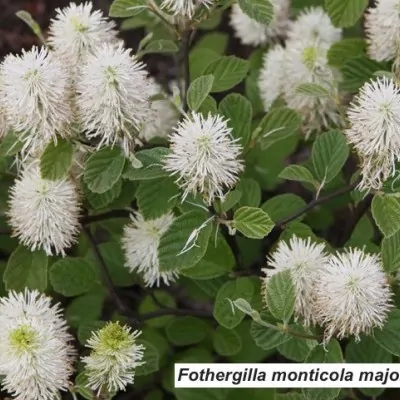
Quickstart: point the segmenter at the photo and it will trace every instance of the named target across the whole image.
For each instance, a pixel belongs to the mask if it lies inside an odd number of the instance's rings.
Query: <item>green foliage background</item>
[[[135,168],[118,148],[105,148],[95,153],[86,161],[83,178],[86,214],[81,218],[83,227],[78,244],[69,251],[67,258],[47,257],[42,251],[30,252],[11,237],[6,219],[8,190],[14,179],[12,161],[18,149],[17,137],[11,131],[0,143],[0,269],[3,279],[0,288],[1,296],[11,289],[35,288],[50,294],[64,305],[66,317],[82,349],[92,330],[102,327],[105,321],[119,319],[143,330],[142,338],[146,345],[145,365],[136,372],[135,385],[119,398],[198,400],[235,400],[245,396],[247,400],[389,399],[396,395],[379,389],[343,390],[328,389],[286,390],[264,389],[174,389],[173,368],[175,362],[366,362],[397,362],[400,355],[400,311],[395,309],[383,330],[361,340],[331,341],[325,354],[313,336],[321,333],[306,330],[293,322],[294,290],[289,276],[282,274],[271,281],[268,313],[262,303],[259,276],[267,255],[273,250],[279,240],[287,240],[294,235],[325,242],[330,249],[352,246],[365,247],[369,252],[382,254],[385,270],[393,280],[393,291],[398,292],[395,276],[400,264],[400,205],[398,199],[398,185],[387,183],[381,193],[365,195],[355,190],[356,172],[354,157],[341,131],[335,127],[308,140],[303,140],[300,115],[277,102],[266,115],[263,111],[257,88],[258,73],[266,48],[255,49],[239,46],[224,30],[224,10],[230,1],[219,1],[221,7],[201,23],[188,53],[182,55],[189,68],[190,84],[186,99],[190,109],[205,114],[217,112],[229,119],[234,137],[239,139],[244,148],[246,168],[237,186],[215,210],[218,216],[229,223],[222,225],[211,223],[198,234],[197,246],[181,256],[176,255],[185,245],[189,235],[210,217],[210,213],[195,206],[201,200],[193,198],[182,204],[177,199],[170,201],[180,191],[159,164],[168,152],[167,143],[158,140],[135,154],[142,168]],[[331,47],[328,58],[331,65],[339,68],[343,76],[342,89],[352,96],[371,77],[391,72],[391,65],[370,60],[366,55],[362,26],[366,0],[292,0],[292,16],[310,5],[323,5],[336,26],[344,27],[344,38]],[[126,206],[138,209],[146,218],[156,218],[172,209],[179,217],[161,240],[159,252],[161,270],[178,270],[181,276],[176,286],[146,289],[139,277],[127,271],[120,243],[123,227],[129,220]],[[181,60],[182,42],[159,21],[140,9],[127,10],[131,6],[141,4],[144,0],[114,0],[109,15],[121,19],[121,30],[144,29],[145,34],[137,52],[142,56],[157,53]],[[67,173],[75,150],[72,143],[60,140],[57,145],[50,144],[41,158],[41,174],[48,179],[58,179]],[[239,0],[239,4],[261,22],[268,22],[270,15],[268,2],[260,0]],[[91,400],[94,394],[84,388],[85,377],[80,373],[76,379],[77,394]],[[299,90],[306,95],[323,95],[318,87],[304,85]],[[289,328],[282,329],[282,321],[289,322]],[[279,129],[279,133],[264,134]]]

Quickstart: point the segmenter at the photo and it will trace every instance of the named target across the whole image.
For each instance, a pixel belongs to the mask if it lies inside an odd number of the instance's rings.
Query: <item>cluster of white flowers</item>
[[[304,130],[307,135],[313,131],[342,123],[335,99],[337,83],[340,79],[339,73],[328,64],[327,53],[330,46],[341,38],[341,30],[333,26],[327,14],[319,7],[304,10],[293,23],[289,25],[285,47],[278,44],[273,47],[265,54],[263,64],[260,73],[259,83],[260,95],[263,101],[265,111],[268,111],[274,101],[280,97],[284,99],[289,108],[296,110],[303,117],[304,125]],[[332,95],[328,96],[305,96],[296,92],[296,88],[300,85],[311,83],[316,84],[326,89]]]
[[[144,69],[144,64],[131,57],[130,50],[124,49],[123,44],[117,46],[106,44],[100,47],[94,55],[88,56],[88,60],[81,69],[81,74],[77,80],[77,104],[79,119],[88,138],[99,138],[98,146],[119,144],[127,156],[135,147],[135,138],[140,130],[141,126],[149,114],[151,88],[151,84]]]
[[[93,5],[89,2],[78,5],[72,2],[69,6],[62,9],[57,9],[55,18],[51,20],[49,28],[48,38],[48,42],[55,52],[58,58],[63,61],[66,65],[77,67],[85,62],[89,55],[95,55],[100,47],[104,44],[115,44],[118,42],[117,35],[116,24],[104,17],[100,10],[93,10]],[[75,73],[76,69],[70,71]]]
[[[57,254],[65,255],[65,250],[76,242],[79,229],[80,201],[78,190],[73,180],[67,177],[60,180],[50,181],[41,178],[38,162],[27,163],[25,168],[10,190],[10,195],[8,216],[10,224],[13,230],[13,235],[18,237],[21,242],[32,250],[43,249],[48,255]]]
[[[78,5],[72,3],[66,8],[58,9],[56,17],[50,23],[48,42],[49,47],[34,47],[28,51],[23,50],[21,55],[8,55],[0,65],[0,138],[10,129],[16,133],[23,145],[18,157],[19,176],[10,192],[10,208],[8,215],[14,235],[31,250],[44,249],[47,254],[65,255],[65,250],[75,243],[79,229],[80,195],[76,182],[82,173],[85,155],[95,147],[89,148],[78,141],[81,133],[98,148],[109,145],[119,145],[128,157],[135,147],[158,136],[167,138],[178,121],[178,114],[167,95],[160,99],[161,88],[147,74],[144,64],[136,59],[117,37],[114,23],[103,16],[102,12],[93,10],[92,2]],[[58,181],[49,181],[42,179],[39,166],[39,159],[47,145],[52,142],[56,143],[60,137],[74,142],[74,157],[68,176]],[[158,99],[151,103],[152,96]]]
[[[144,364],[143,358],[145,349],[143,345],[137,344],[136,339],[142,333],[138,331],[131,332],[130,328],[126,326],[122,326],[117,322],[109,322],[106,326],[98,331],[93,333],[86,346],[91,349],[90,355],[81,359],[85,365],[85,372],[88,378],[90,388],[98,393],[112,393],[121,390],[125,390],[126,385],[134,383],[135,368]]]
[[[71,344],[73,339],[67,331],[67,326],[61,314],[62,312],[58,305],[52,306],[50,298],[43,295],[36,291],[26,291],[22,293],[10,292],[8,296],[0,299],[0,322],[1,326],[0,337],[0,374],[5,376],[2,384],[2,388],[20,400],[53,400],[60,390],[68,390],[70,383],[70,378],[73,372],[73,364],[76,354]]]
[[[132,222],[125,227],[122,244],[125,254],[126,261],[125,265],[132,272],[136,271],[143,276],[144,283],[150,287],[155,285],[159,286],[161,281],[167,285],[174,281],[178,276],[176,272],[160,272],[159,268],[158,247],[161,236],[168,231],[174,220],[174,215],[170,213],[165,214],[158,218],[149,220],[145,220],[139,212],[131,216]]]
[[[396,174],[395,164],[400,160],[400,88],[393,80],[383,77],[364,84],[350,106],[347,113],[350,127],[344,131],[347,138],[357,151],[361,160],[361,171],[362,179],[359,185],[359,189],[370,190],[379,190],[386,179]]]
[[[123,42],[118,40],[115,24],[104,17],[101,11],[94,11],[90,2],[79,5],[72,3],[66,8],[58,9],[56,17],[51,20],[48,41],[49,47],[35,47],[18,55],[8,55],[0,66],[2,102],[1,107],[1,121],[7,116],[7,123],[1,123],[1,134],[7,125],[16,132],[23,143],[21,154],[24,160],[29,157],[39,157],[48,143],[56,141],[57,137],[72,138],[81,131],[85,134],[87,139],[95,139],[98,146],[119,144],[127,155],[134,149],[143,126],[148,130],[153,119],[161,123],[171,118],[171,110],[164,106],[156,108],[157,114],[151,111],[151,97],[154,93],[154,85],[147,75],[144,64],[131,56],[131,51],[124,48]],[[141,136],[145,138],[150,135],[146,132]],[[80,127],[77,131],[74,126]]]
[[[59,305],[51,305],[51,298],[39,293],[38,291],[25,289],[24,293],[10,292],[7,297],[0,298],[0,323],[2,328],[0,332],[0,373],[4,378],[1,383],[2,389],[13,395],[16,400],[53,400],[59,396],[59,391],[66,391],[72,386],[70,379],[74,371],[74,363],[77,358],[77,353],[73,345],[73,337],[68,332],[68,328]],[[111,321],[103,328],[93,333],[87,344],[91,351],[90,356],[80,358],[85,366],[85,373],[88,378],[88,388],[103,394],[124,390],[127,384],[133,383],[136,367],[143,365],[144,346],[136,342],[137,337],[141,334],[140,330],[132,332],[129,327]]]
[[[216,198],[224,198],[223,188],[232,188],[238,181],[238,175],[243,169],[243,164],[238,158],[242,150],[241,146],[231,136],[231,130],[224,119],[218,115],[205,117],[194,112],[178,124],[170,138],[171,146],[171,153],[166,158],[164,169],[173,175],[177,175],[177,183],[184,190],[183,199],[192,194],[200,193],[209,205]]]
[[[230,23],[234,30],[236,38],[237,36],[243,44],[248,45],[257,46],[264,45],[286,36],[290,24],[289,15],[290,0],[272,0],[274,14],[273,15],[273,19],[268,26],[262,24],[254,20],[242,11],[239,5],[235,4],[232,7]]]
[[[368,47],[367,48],[368,53],[371,58],[378,61],[388,61],[395,60],[394,64],[397,69],[400,65],[400,2],[397,0],[376,0],[373,7],[368,9],[365,15],[365,27]]]
[[[325,327],[325,342],[329,341],[333,335],[342,338],[352,335],[357,339],[363,334],[370,335],[373,329],[383,327],[392,306],[392,295],[388,281],[383,269],[382,261],[378,255],[370,255],[359,249],[347,249],[342,253],[328,255],[323,244],[311,243],[311,239],[305,240],[295,236],[290,239],[289,244],[283,241],[279,243],[277,249],[268,259],[268,264],[274,269],[266,268],[262,269],[267,277],[263,278],[263,296],[266,296],[267,285],[271,276],[283,270],[290,270],[296,292],[295,317],[302,320],[305,325],[317,324]]]
[[[70,137],[70,125],[73,121],[73,116],[70,98],[69,81],[62,62],[55,57],[53,53],[44,48],[33,47],[30,51],[22,51],[21,55],[8,55],[0,66],[2,78],[2,93],[5,111],[8,118],[8,124],[15,131],[19,133],[24,145],[22,152],[25,156],[35,156],[52,140],[56,140],[56,137]]]

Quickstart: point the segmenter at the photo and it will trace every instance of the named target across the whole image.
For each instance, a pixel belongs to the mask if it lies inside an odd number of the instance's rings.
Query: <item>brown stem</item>
[[[155,318],[168,315],[183,316],[191,316],[198,317],[213,318],[212,313],[205,311],[201,310],[183,309],[166,308],[162,308],[153,312],[138,316],[140,322]]]
[[[81,218],[81,224],[84,225],[88,225],[88,224],[97,222],[109,219],[118,218],[128,218],[130,214],[131,213],[127,210],[120,209],[117,209],[109,211],[100,214],[92,215],[87,215]]]
[[[82,230],[86,237],[93,251],[95,257],[100,269],[102,275],[103,281],[106,287],[111,298],[121,314],[128,316],[131,322],[135,324],[139,324],[139,322],[129,309],[123,302],[120,298],[115,288],[108,270],[107,266],[99,249],[95,239],[91,233],[90,228],[82,227]]]
[[[288,223],[294,220],[303,214],[311,210],[317,206],[335,198],[344,194],[348,193],[353,190],[357,186],[357,182],[356,182],[327,195],[318,198],[313,200],[308,204],[291,215],[281,220],[276,223],[276,227],[281,228]]]
[[[192,34],[192,30],[185,30],[182,35],[181,52],[181,59],[183,71],[182,78],[183,76],[183,91],[181,99],[182,99],[183,110],[186,112],[188,111],[187,95],[190,84],[190,65],[189,61],[190,43]]]

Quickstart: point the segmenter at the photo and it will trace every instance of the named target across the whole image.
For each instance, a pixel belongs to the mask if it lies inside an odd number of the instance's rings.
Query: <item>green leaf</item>
[[[19,138],[14,132],[10,131],[1,139],[0,144],[0,157],[3,157],[12,156],[18,153],[23,147],[23,142],[19,140]]]
[[[109,16],[115,18],[125,18],[133,16],[138,14],[147,8],[147,0],[114,0],[110,7]]]
[[[218,326],[214,332],[213,337],[213,345],[216,352],[220,355],[225,357],[234,355],[240,352],[242,348],[242,344],[241,337],[233,330],[225,328],[222,326]]]
[[[202,75],[205,75],[205,71],[208,66],[213,62],[220,59],[222,57],[218,53],[212,50],[203,48],[194,48],[190,53],[189,59],[190,71],[190,76],[192,80],[193,80]]]
[[[195,46],[195,49],[208,49],[214,51],[222,56],[224,54],[229,40],[229,36],[227,33],[215,32],[211,32],[206,34],[199,39]]]
[[[279,195],[273,197],[264,203],[260,208],[265,211],[275,223],[293,214],[299,210],[306,206],[306,202],[300,197],[294,194],[290,193],[287,193]],[[301,220],[304,216],[303,214],[296,219]]]
[[[232,136],[240,141],[241,145],[245,148],[247,147],[250,141],[251,132],[252,110],[251,103],[243,96],[237,93],[231,93],[225,97],[220,103],[218,109],[220,114],[228,120],[228,125],[232,130]]]
[[[266,149],[274,143],[281,140],[289,137],[298,133],[301,125],[301,116],[293,110],[285,107],[278,107],[280,108],[271,109],[262,120],[255,131],[259,142],[262,149]]]
[[[176,301],[171,295],[164,291],[160,290],[154,290],[153,294],[159,304],[156,303],[151,296],[146,296],[142,301],[139,306],[139,314],[141,315],[159,310],[161,305],[166,308],[176,308]],[[152,327],[159,328],[163,327],[171,320],[176,318],[170,315],[166,315],[159,317],[153,318],[147,321],[146,320],[146,324]]]
[[[335,67],[340,67],[350,60],[359,56],[362,56],[365,50],[366,44],[365,40],[360,38],[346,38],[332,44],[327,54],[329,64]]]
[[[346,347],[345,355],[346,353],[346,363],[364,363],[368,364],[373,363],[391,363],[393,358],[391,354],[377,344],[375,340],[370,336],[363,336],[359,342],[352,338]]]
[[[303,362],[314,347],[318,345],[318,342],[315,340],[300,338],[302,337],[292,336],[289,340],[277,346],[277,350],[287,359],[299,362]],[[290,330],[293,332],[297,332],[303,334],[311,334],[311,332],[302,327],[298,325],[290,325]]]
[[[85,196],[91,207],[95,210],[104,209],[108,205],[114,201],[121,193],[122,187],[122,182],[120,178],[110,189],[103,193],[99,194],[100,193],[95,193],[91,191],[84,185]]]
[[[257,362],[261,362],[267,358],[274,350],[264,350],[257,346],[251,335],[251,325],[252,321],[248,319],[244,319],[234,330],[239,335],[241,339],[242,347],[239,353],[229,357],[229,361],[237,363],[241,362],[245,363],[247,362],[251,363]]]
[[[238,4],[243,12],[252,19],[266,26],[271,22],[274,16],[274,8],[269,0],[238,0]]]
[[[373,337],[377,344],[390,353],[398,357],[400,356],[400,310],[396,309],[389,314],[387,322],[382,329],[378,328],[374,330]]]
[[[71,143],[64,139],[59,138],[56,143],[50,142],[47,146],[40,159],[40,167],[41,175],[43,179],[53,180],[57,180],[63,178],[67,173],[70,167],[72,161],[73,153],[73,147]]]
[[[198,113],[200,113],[205,117],[206,117],[210,114],[212,115],[216,115],[218,111],[217,107],[217,103],[215,99],[209,95],[208,95],[203,102],[198,110]]]
[[[398,231],[390,237],[384,237],[381,243],[381,247],[382,259],[385,271],[389,273],[395,271],[400,268],[400,231]]]
[[[313,145],[311,158],[314,166],[315,174],[319,182],[325,184],[329,182],[339,174],[349,155],[349,148],[346,139],[340,131],[332,130],[317,137],[317,138]]]
[[[235,190],[231,190],[225,197],[223,202],[217,203],[217,211],[225,213],[234,207],[240,200],[242,196],[242,192],[236,189]]]
[[[113,187],[120,177],[124,167],[125,161],[125,157],[119,148],[115,147],[113,148],[109,147],[105,147],[94,153],[89,157],[85,164],[84,177],[84,182],[91,191],[97,193],[104,193]]]
[[[130,272],[128,268],[125,267],[125,257],[119,241],[108,241],[108,242],[99,244],[98,249],[100,252],[106,265],[112,281],[115,286],[120,287],[131,287],[136,281],[135,275]],[[95,267],[98,268],[97,260],[92,249],[89,249],[85,256],[85,260],[90,263]],[[99,276],[100,278],[100,271]]]
[[[305,362],[308,363],[344,363],[342,352],[339,344],[336,340],[332,340],[326,345],[326,349],[322,346],[317,346],[312,349]],[[336,399],[340,392],[340,388],[310,388],[306,389],[301,389],[304,395],[307,400],[331,400]]]
[[[214,77],[214,81],[213,86],[211,92],[221,92],[226,91],[232,88],[241,82],[246,77],[248,70],[248,61],[238,58],[234,56],[224,56],[213,62],[204,70],[204,75],[212,74]]]
[[[152,53],[176,53],[180,50],[179,49],[175,42],[171,40],[159,39],[160,40],[155,40],[150,42],[142,51],[141,53],[142,55]]]
[[[341,69],[341,72],[343,76],[343,81],[341,84],[341,90],[349,92],[357,92],[361,86],[371,78],[372,78],[375,72],[385,69],[385,65],[376,61],[369,59],[366,55],[362,55],[351,59],[344,63]]]
[[[189,268],[199,262],[203,257],[207,250],[209,238],[212,230],[212,223],[210,220],[206,225],[207,216],[204,212],[195,210],[187,213],[175,219],[167,232],[162,236],[158,247],[159,265],[160,271],[170,271],[179,270],[185,268]],[[194,246],[190,249],[185,251],[189,246]]]
[[[187,100],[189,108],[193,111],[197,111],[207,97],[211,90],[213,85],[214,79],[214,75],[204,75],[197,78],[190,84],[187,95]]]
[[[311,172],[305,167],[300,165],[297,165],[293,164],[295,165],[290,165],[285,168],[284,169],[279,175],[280,178],[290,180],[302,182],[310,183],[316,187],[317,183]]]
[[[329,96],[330,94],[329,90],[322,86],[318,84],[314,83],[305,83],[297,86],[295,90],[295,93],[300,94],[305,96],[316,97],[320,97]]]
[[[249,302],[250,302],[254,291],[254,286],[249,278],[239,278],[235,280],[226,282],[218,291],[215,302],[213,315],[219,324],[228,329],[233,329],[242,321],[245,315],[243,312],[237,309],[232,309],[232,306],[230,302],[239,298],[243,298]]]
[[[179,193],[179,187],[175,184],[173,179],[168,177],[169,178],[164,178],[142,181],[139,185],[136,194],[138,205],[140,211],[146,219],[154,219],[162,216],[175,207]]]
[[[148,149],[136,152],[135,155],[142,165],[140,168],[134,168],[131,164],[127,162],[124,170],[122,174],[123,178],[131,180],[147,180],[160,178],[169,176],[167,172],[162,169],[162,164],[164,157],[170,153],[169,149],[162,147],[154,147],[156,148]]]
[[[373,197],[371,210],[375,222],[385,237],[389,237],[393,235],[400,230],[400,205],[398,200],[394,197],[386,195],[377,194]]]
[[[363,363],[367,364],[376,363],[392,363],[393,356],[387,351],[378,345],[371,336],[363,336],[359,342],[357,342],[352,338],[350,342],[346,347],[346,363]],[[361,388],[359,389],[364,395],[372,397],[376,397],[380,395],[384,390],[384,388]]]
[[[92,390],[88,387],[88,379],[85,373],[86,372],[82,372],[76,376],[74,388],[76,392],[84,398],[88,400],[95,400],[96,397]]]
[[[3,280],[7,290],[23,291],[25,288],[32,289],[36,289],[42,292],[46,290],[47,286],[48,258],[43,251],[34,251],[32,252],[25,247],[20,245],[13,251],[8,260],[6,269],[4,273]]]
[[[30,13],[24,10],[23,10],[16,12],[15,15],[27,24],[31,29],[36,36],[44,43],[45,39],[42,33],[40,26],[36,20],[34,19]]]
[[[93,266],[84,259],[75,257],[67,257],[54,263],[50,268],[49,275],[50,282],[54,290],[66,297],[71,297],[83,294],[91,290],[96,281],[96,272]]]
[[[237,190],[239,190],[242,194],[238,203],[239,207],[245,206],[254,207],[258,207],[260,203],[261,199],[261,190],[260,186],[256,180],[249,178],[244,178],[240,180],[237,186]]]
[[[296,392],[289,392],[285,393],[278,393],[276,397],[276,400],[304,400],[304,396],[300,393]]]
[[[251,335],[258,347],[267,350],[273,349],[291,339],[291,336],[278,330],[273,329],[267,327],[260,324],[255,321],[252,321],[251,326]],[[268,318],[263,317],[262,320],[274,324],[274,322],[268,320]]]
[[[144,364],[140,365],[135,368],[135,376],[142,376],[149,375],[159,370],[159,355],[157,349],[150,343],[141,339],[136,340],[137,345],[143,345],[144,347],[143,358]]]
[[[368,0],[325,0],[325,6],[328,14],[332,21],[335,26],[340,27],[350,27],[354,25],[360,18],[368,4]]]
[[[268,308],[272,315],[279,320],[286,322],[289,321],[294,311],[296,297],[295,290],[292,278],[291,271],[287,270],[276,273],[269,278],[266,289],[266,300]]]
[[[236,211],[233,218],[234,226],[237,229],[244,235],[249,238],[256,239],[261,239],[268,235],[271,231],[273,229],[274,225],[267,213],[265,213],[262,209],[258,208],[250,207],[242,207]]]
[[[101,316],[102,311],[105,298],[105,292],[96,290],[78,297],[72,299],[72,300],[67,307],[65,312],[65,316],[68,323],[71,327],[76,328],[81,324],[86,321],[91,321],[98,320]]]
[[[166,330],[166,334],[169,341],[173,344],[177,346],[186,346],[191,345],[202,342],[207,336],[209,327],[207,323],[201,319],[190,316],[184,316],[186,317],[175,318],[167,325]]]
[[[106,325],[106,321],[86,321],[79,325],[78,332],[77,334],[79,342],[84,346],[87,342],[92,336],[93,332],[94,332],[101,329]]]
[[[222,235],[218,235],[216,244],[213,237],[211,237],[207,250],[203,258],[194,266],[188,269],[181,270],[181,274],[192,279],[202,280],[206,279],[206,280],[215,278],[228,273],[235,267],[235,258],[230,247]]]

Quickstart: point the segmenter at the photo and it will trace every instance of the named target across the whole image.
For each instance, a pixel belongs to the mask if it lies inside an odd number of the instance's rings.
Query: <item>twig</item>
[[[125,218],[129,217],[130,214],[128,210],[119,209],[115,209],[115,210],[108,211],[100,214],[92,215],[88,215],[81,218],[81,224],[84,225],[88,225],[88,224],[106,220],[116,218]]]
[[[181,58],[183,66],[183,92],[181,97],[184,112],[188,111],[187,95],[190,84],[190,67],[189,60],[190,44],[192,33],[193,32],[189,30],[185,30],[182,36],[181,51]]]
[[[281,220],[276,223],[276,227],[282,228],[286,224],[294,220],[303,214],[311,210],[317,206],[321,204],[326,202],[351,191],[357,186],[357,182],[349,185],[334,192],[327,195],[323,196],[313,200],[308,204],[291,215]]]
[[[102,275],[103,281],[107,289],[110,296],[120,312],[124,315],[129,317],[130,321],[135,324],[139,324],[139,322],[136,317],[137,316],[132,316],[132,312],[130,310],[123,302],[116,291],[110,275],[106,264],[102,256],[95,240],[89,228],[83,227],[82,226],[82,230],[86,237],[93,251],[95,257],[99,265]]]
[[[341,247],[344,246],[351,236],[354,229],[360,220],[370,207],[374,195],[369,195],[364,198],[356,208],[353,214],[353,218],[350,221],[345,231],[338,239],[337,247]]]
[[[163,308],[152,312],[138,316],[139,321],[144,321],[155,318],[168,315],[183,316],[191,316],[198,317],[213,318],[212,313],[205,311],[201,310],[183,309],[167,308]]]

